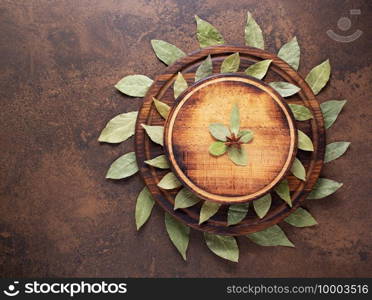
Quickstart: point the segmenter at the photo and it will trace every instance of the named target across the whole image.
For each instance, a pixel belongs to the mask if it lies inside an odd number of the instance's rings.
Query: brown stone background
[[[274,1],[218,1],[148,0],[118,1],[109,0],[101,1],[10,1],[2,0],[0,4],[0,85],[1,108],[0,203],[0,276],[49,277],[79,276],[184,277],[284,277],[372,276],[372,204],[370,183],[371,167],[371,48],[372,8],[371,1],[296,1],[292,0]],[[152,52],[149,40],[156,38],[171,42],[188,52],[198,48],[193,17],[196,13],[214,24],[231,44],[243,44],[243,29],[248,9],[264,29],[267,49],[274,52],[294,35],[298,37],[302,51],[300,73],[305,76],[311,68],[329,57],[333,66],[332,80],[319,97],[320,101],[345,98],[349,101],[337,122],[328,132],[328,141],[352,141],[351,147],[345,156],[327,165],[323,176],[344,182],[344,187],[328,199],[308,201],[307,207],[318,220],[319,226],[303,229],[282,225],[297,248],[255,246],[244,237],[240,237],[240,264],[229,263],[211,254],[204,244],[200,232],[192,232],[188,255],[188,262],[184,263],[168,239],[163,224],[163,212],[156,206],[150,220],[138,234],[135,229],[134,220],[135,199],[143,184],[138,175],[120,182],[106,181],[104,175],[111,162],[121,154],[133,150],[133,139],[116,146],[97,143],[98,134],[108,120],[119,113],[139,109],[142,100],[118,94],[113,86],[124,75],[136,73],[154,76],[165,67]],[[324,32],[329,28],[340,34],[348,34],[359,28],[365,33],[358,40],[345,44],[332,41]],[[351,8],[361,8],[362,15],[352,17],[352,28],[344,33],[336,28],[339,17],[348,16]]]

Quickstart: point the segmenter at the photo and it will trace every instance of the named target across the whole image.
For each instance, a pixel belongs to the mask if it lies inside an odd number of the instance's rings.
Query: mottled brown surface
[[[0,271],[2,276],[81,276],[186,277],[327,276],[372,276],[371,202],[370,173],[372,158],[370,132],[371,69],[370,54],[371,1],[139,1],[0,1],[0,46],[1,148]],[[333,67],[332,82],[318,98],[322,100],[347,98],[349,102],[335,125],[328,132],[328,141],[346,140],[353,142],[346,156],[328,164],[323,172],[324,176],[346,183],[341,190],[327,199],[308,202],[307,206],[321,225],[301,230],[282,225],[297,248],[263,248],[250,243],[243,237],[239,238],[241,254],[240,264],[226,262],[212,255],[202,242],[200,233],[192,232],[188,262],[184,263],[170,243],[164,229],[162,210],[156,207],[150,220],[141,232],[136,234],[133,213],[136,196],[143,184],[138,176],[119,182],[106,181],[103,177],[111,161],[121,154],[134,149],[132,140],[118,146],[98,145],[97,140],[100,130],[111,117],[119,113],[138,109],[142,100],[121,96],[112,86],[125,74],[141,73],[153,76],[165,68],[153,55],[149,42],[153,37],[170,41],[188,52],[198,47],[194,34],[194,13],[213,22],[231,44],[243,44],[243,26],[247,9],[251,10],[259,23],[263,25],[268,50],[274,51],[294,34],[298,37],[302,50],[300,73],[305,74],[315,65],[329,57]],[[336,24],[340,16],[347,16],[351,8],[361,8],[362,16],[352,17],[353,25],[348,34],[359,28],[365,33],[355,42],[344,44],[330,40],[324,31],[331,28],[340,33]]]

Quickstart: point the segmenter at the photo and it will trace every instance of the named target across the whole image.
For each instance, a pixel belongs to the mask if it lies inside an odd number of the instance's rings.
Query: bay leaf
[[[308,84],[312,90],[315,95],[317,95],[326,84],[328,82],[330,75],[331,71],[331,67],[329,61],[329,59],[328,59],[317,66],[312,69],[306,77],[305,80]]]
[[[207,245],[210,250],[215,254],[220,257],[233,262],[238,262],[239,256],[239,249],[235,237],[231,236],[225,236],[213,234],[205,232],[204,233],[204,237]]]
[[[209,153],[214,156],[219,156],[223,154],[227,151],[227,147],[224,142],[218,141],[216,141],[211,144],[209,148]]]
[[[110,120],[102,131],[98,139],[99,142],[118,143],[122,142],[126,140],[134,134],[135,130],[135,125],[137,118],[138,112],[136,111],[120,114],[116,116]]]
[[[244,71],[246,75],[248,75],[256,78],[260,80],[264,78],[267,72],[272,61],[273,60],[263,60],[261,61],[256,63],[250,66]]]
[[[269,193],[265,195],[258,199],[253,201],[253,206],[256,213],[259,217],[261,219],[267,214],[271,206],[272,200],[271,194]]]
[[[169,190],[178,188],[178,187],[182,186],[182,184],[174,174],[175,173],[169,172],[163,177],[157,185],[159,187],[163,189]]]
[[[213,123],[209,125],[209,130],[211,135],[216,139],[223,142],[227,140],[227,136],[230,136],[230,132],[228,128],[224,125],[219,123]]]
[[[247,236],[251,241],[261,246],[281,246],[294,247],[293,243],[289,240],[284,232],[278,225],[273,226],[261,231],[249,234]]]
[[[174,83],[174,87],[173,85],[174,91],[174,98],[177,98],[182,92],[188,88],[188,85],[182,74],[179,71],[178,74]]]
[[[229,206],[227,222],[228,227],[229,226],[234,225],[240,223],[246,216],[248,212],[249,207],[249,203],[243,203],[239,204],[234,204]]]
[[[286,202],[290,207],[292,207],[292,203],[290,193],[289,185],[287,179],[283,179],[274,189],[274,190],[280,198]]]
[[[162,169],[166,169],[170,168],[170,165],[168,160],[166,156],[165,155],[161,155],[152,159],[144,161],[145,163],[154,167]]]
[[[252,131],[248,130],[241,130],[243,131],[239,131],[238,136],[239,137],[241,138],[238,140],[244,143],[247,143],[251,141],[253,139],[253,135],[254,136]]]
[[[278,53],[278,57],[288,63],[291,67],[297,71],[299,66],[300,56],[300,48],[296,37],[295,36],[292,40],[285,44],[281,47]]]
[[[212,216],[216,214],[220,207],[220,204],[214,202],[208,201],[204,201],[204,202],[201,208],[200,213],[199,220],[199,224],[201,224],[211,218]]]
[[[292,174],[296,177],[301,180],[306,181],[306,171],[303,165],[299,159],[297,158],[295,158],[291,168],[290,170]]]
[[[313,143],[312,142],[309,136],[304,133],[304,132],[300,130],[296,130],[298,131],[298,148],[304,151],[314,151]]]
[[[237,136],[239,132],[240,126],[240,116],[239,109],[237,105],[238,104],[234,104],[231,112],[230,123],[230,127],[231,133],[235,134],[235,136]]]
[[[319,178],[314,186],[307,199],[320,199],[328,196],[332,194],[338,190],[343,184],[333,180],[324,178]]]
[[[190,228],[187,226],[183,224],[167,213],[165,213],[165,224],[167,232],[171,241],[181,255],[184,260],[186,260],[186,252],[188,247],[189,241]]]
[[[195,81],[198,81],[212,74],[213,72],[213,66],[211,58],[211,55],[208,55],[208,56],[199,66],[196,71],[195,76]]]
[[[159,145],[163,146],[163,142],[164,128],[163,126],[153,126],[142,124],[141,125],[145,130],[150,139],[155,143],[159,144]]]
[[[291,83],[285,82],[272,82],[268,84],[274,89],[283,97],[288,97],[293,95],[299,92],[301,89],[295,85]]]
[[[170,65],[180,58],[181,58],[187,55],[180,49],[174,45],[162,40],[151,40],[151,44],[156,55],[159,59],[167,65]]]
[[[308,120],[313,118],[313,116],[311,112],[307,107],[303,105],[293,104],[288,104],[294,116],[297,121],[303,121]]]
[[[135,97],[144,97],[149,89],[153,82],[153,80],[148,77],[144,75],[128,75],[120,80],[115,86],[115,88],[119,90],[121,92],[127,95]]]
[[[348,148],[350,144],[350,142],[336,142],[326,145],[324,163],[327,163],[338,158],[344,154]]]
[[[175,198],[174,209],[175,210],[179,208],[187,208],[192,206],[196,204],[202,200],[198,197],[188,189],[184,187],[178,192]]]
[[[153,97],[153,101],[156,109],[161,116],[165,119],[167,119],[169,113],[171,108],[170,107],[170,106],[163,102],[158,100],[157,99]]]
[[[320,104],[320,107],[323,115],[325,127],[327,129],[331,127],[336,120],[344,105],[346,104],[347,100],[330,100]]]
[[[154,205],[154,200],[153,200],[150,192],[146,186],[145,186],[139,194],[137,198],[135,210],[135,215],[136,227],[138,231],[146,222],[150,216]]]
[[[134,152],[130,152],[121,156],[112,163],[106,175],[106,178],[111,179],[121,179],[129,177],[137,173],[138,169],[135,153]]]
[[[240,57],[238,52],[237,52],[225,58],[221,65],[221,73],[233,73],[238,71],[240,63]]]
[[[228,156],[232,162],[233,162],[237,165],[242,166],[246,166],[248,163],[248,156],[246,150],[242,148],[240,149],[230,146],[232,147],[228,147]]]
[[[260,49],[264,49],[264,40],[262,31],[260,27],[257,23],[252,16],[250,12],[248,12],[247,15],[247,20],[245,28],[245,44],[248,46],[255,47]]]
[[[300,207],[299,207],[284,220],[284,221],[293,226],[298,227],[307,227],[317,225],[318,223],[308,211]]]
[[[222,36],[218,30],[212,25],[208,22],[200,18],[196,15],[195,14],[195,18],[197,25],[197,38],[199,42],[201,48],[211,46],[224,44],[225,42]]]

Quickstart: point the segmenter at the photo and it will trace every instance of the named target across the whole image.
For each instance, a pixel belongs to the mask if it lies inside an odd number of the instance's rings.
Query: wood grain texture
[[[247,76],[230,74],[219,74],[200,81],[189,88],[179,97],[167,120],[165,127],[165,148],[174,172],[185,185],[201,198],[227,204],[243,202],[255,199],[269,192],[286,174],[291,165],[297,151],[297,132],[293,118],[288,107],[281,96],[268,85],[263,82]],[[240,130],[249,129],[254,133],[254,139],[249,143],[241,146],[248,154],[248,166],[237,166],[228,157],[227,153],[219,157],[212,156],[208,151],[209,146],[216,140],[209,133],[208,126],[212,123],[219,123],[229,127],[231,111],[234,104],[238,105],[240,113]]]
[[[136,152],[138,165],[142,176],[157,203],[173,216],[189,225],[194,229],[228,235],[241,235],[261,230],[281,221],[299,206],[303,202],[318,178],[323,164],[325,141],[325,136],[323,120],[319,105],[313,93],[302,77],[287,64],[275,55],[256,48],[221,45],[196,51],[177,61],[156,78],[145,98],[138,117],[136,128]],[[259,219],[253,213],[249,213],[247,217],[240,223],[231,227],[226,227],[226,207],[222,208],[214,217],[199,226],[198,222],[200,206],[196,206],[185,209],[173,210],[175,191],[166,191],[158,189],[157,184],[164,175],[164,171],[160,171],[145,164],[145,160],[150,159],[163,152],[162,148],[152,143],[145,134],[140,124],[145,123],[151,125],[165,125],[163,121],[152,105],[152,96],[173,106],[174,101],[172,85],[178,72],[181,72],[190,85],[194,82],[195,71],[202,61],[211,53],[214,73],[219,73],[221,62],[229,55],[238,51],[241,57],[240,72],[252,64],[263,59],[273,59],[269,72],[266,77],[266,81],[285,81],[290,82],[300,87],[301,91],[296,95],[286,99],[287,103],[296,103],[305,105],[312,111],[314,118],[308,121],[297,123],[298,127],[310,136],[314,145],[314,152],[306,152],[302,151],[298,155],[306,168],[308,181],[303,182],[292,176],[288,176],[293,206],[292,210],[274,194],[272,207],[269,213],[263,219]]]

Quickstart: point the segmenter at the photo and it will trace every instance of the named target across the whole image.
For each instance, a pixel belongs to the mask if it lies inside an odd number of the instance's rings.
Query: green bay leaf
[[[144,75],[130,75],[121,79],[115,86],[115,88],[119,90],[121,92],[127,95],[135,97],[144,97],[149,89],[153,82],[153,80],[148,77]]]
[[[289,185],[287,179],[283,179],[274,189],[274,190],[280,198],[286,202],[290,207],[292,207],[292,203],[290,193]]]
[[[216,141],[211,144],[209,148],[209,153],[214,156],[218,156],[222,155],[226,152],[227,148],[227,147],[224,142],[218,141]]]
[[[224,44],[225,42],[222,36],[216,28],[208,22],[200,18],[196,15],[195,14],[195,18],[197,25],[197,38],[199,42],[201,48],[207,47],[211,46]]]
[[[166,156],[165,155],[161,155],[152,159],[144,161],[145,163],[154,167],[162,169],[166,169],[170,168],[170,165],[168,160]]]
[[[294,247],[293,243],[289,240],[284,232],[278,225],[273,226],[261,231],[249,234],[247,236],[251,241],[261,246],[281,246]]]
[[[167,65],[170,65],[180,58],[181,58],[187,55],[181,50],[177,47],[165,41],[161,40],[151,40],[151,44],[155,53],[157,57]]]
[[[230,123],[230,127],[231,133],[235,134],[235,136],[237,136],[239,132],[240,126],[240,116],[239,109],[237,104],[234,104],[231,112]]]
[[[313,143],[312,142],[309,136],[304,133],[303,131],[299,130],[297,130],[298,134],[298,148],[304,151],[314,151]]]
[[[248,75],[256,78],[260,80],[264,78],[267,72],[272,61],[273,60],[265,60],[258,62],[250,66],[244,71],[246,75]]]
[[[239,249],[235,237],[231,236],[225,236],[213,234],[205,232],[204,233],[204,237],[207,245],[210,250],[215,254],[220,257],[230,261],[237,262],[238,262],[239,256]]]
[[[319,178],[314,186],[307,199],[320,199],[328,196],[332,194],[338,190],[343,184],[333,180],[324,178]]]
[[[237,224],[243,220],[246,216],[248,212],[249,207],[249,203],[243,203],[239,204],[234,204],[229,206],[227,222],[228,227],[229,226]]]
[[[345,142],[341,141],[343,142],[337,142],[331,143],[327,145],[326,146],[325,154],[324,163],[327,163],[338,158],[344,154],[348,148],[350,144],[350,142]]]
[[[192,206],[196,204],[202,200],[198,197],[188,189],[184,187],[177,193],[175,200],[174,206],[174,210],[178,209],[179,208],[187,208]]]
[[[227,140],[227,136],[230,136],[230,132],[228,128],[224,125],[219,123],[213,123],[209,125],[209,131],[212,136],[216,139],[224,142]]]
[[[344,105],[346,104],[347,100],[330,100],[320,104],[320,107],[323,115],[325,126],[326,129],[330,128],[332,125],[336,120]]]
[[[214,215],[216,214],[220,207],[220,204],[209,201],[205,201],[202,206],[200,212],[199,220],[199,224],[201,224],[209,219]]]
[[[272,82],[268,84],[274,89],[283,97],[288,97],[293,95],[299,92],[301,89],[295,85],[291,83],[285,82]]]
[[[225,58],[221,65],[221,73],[233,73],[238,71],[240,63],[240,57],[238,52],[237,52]]]
[[[291,67],[297,71],[299,66],[300,56],[300,48],[296,37],[295,36],[292,40],[285,44],[281,47],[278,53],[278,57],[288,63]]]
[[[299,159],[297,158],[295,158],[290,170],[293,175],[299,179],[303,181],[306,181],[306,171],[303,165]]]
[[[174,87],[173,85],[174,91],[174,98],[177,98],[182,92],[188,88],[188,85],[182,74],[179,71],[178,74],[174,83]]]
[[[138,111],[134,111],[132,112],[124,113],[116,116],[109,121],[106,126],[102,131],[98,139],[99,142],[118,143],[122,142],[126,140],[134,134],[135,128],[135,124],[137,119]]]
[[[121,179],[129,177],[137,173],[138,169],[135,153],[134,152],[130,152],[121,156],[112,163],[106,175],[106,178],[111,179]]]
[[[297,121],[305,121],[313,118],[313,116],[311,112],[306,106],[295,104],[288,104],[294,116]]]
[[[187,226],[181,223],[173,217],[167,213],[165,213],[165,224],[167,232],[171,241],[181,255],[184,260],[186,260],[186,252],[188,247],[189,241],[190,228]]]
[[[242,166],[246,166],[248,163],[248,155],[246,150],[241,147],[240,149],[236,148],[237,147],[229,146],[227,152],[228,152],[228,156],[232,162],[233,162],[237,165]]]
[[[135,210],[135,215],[136,227],[138,231],[146,222],[150,216],[154,205],[154,201],[152,198],[151,194],[146,186],[145,186],[139,194],[137,198]]]
[[[305,80],[308,84],[312,90],[315,95],[317,95],[326,84],[328,82],[330,75],[331,71],[331,67],[328,58],[327,60],[323,62],[317,66],[312,69],[306,77]]]
[[[163,126],[153,126],[142,124],[141,125],[145,130],[150,139],[155,143],[159,144],[159,145],[163,146],[163,142],[164,128]]]
[[[264,40],[262,31],[260,27],[252,16],[250,12],[247,12],[247,20],[245,28],[245,44],[248,46],[255,47],[260,49],[264,49]]]
[[[261,219],[267,214],[271,206],[272,200],[271,194],[269,193],[265,195],[258,199],[253,201],[253,206],[256,213],[259,217]]]
[[[163,177],[157,185],[159,187],[163,189],[169,190],[178,188],[178,187],[182,186],[182,184],[174,174],[175,173],[169,172]]]
[[[251,141],[252,140],[254,135],[252,131],[248,130],[241,130],[240,132],[239,130],[238,137],[240,137],[239,141],[244,142],[242,143],[247,143]]]
[[[156,109],[161,116],[165,119],[167,119],[169,113],[171,108],[170,107],[170,106],[163,102],[158,100],[157,99],[153,97],[153,101]]]
[[[199,66],[196,71],[195,76],[195,81],[201,80],[202,79],[212,74],[213,72],[213,66],[212,62],[211,55],[208,55],[208,56]]]
[[[308,211],[300,207],[299,207],[284,220],[284,221],[293,226],[298,227],[307,227],[317,225],[318,223]]]

